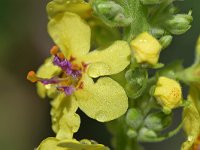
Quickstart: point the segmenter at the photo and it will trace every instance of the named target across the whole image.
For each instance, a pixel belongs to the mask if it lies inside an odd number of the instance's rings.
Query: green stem
[[[147,20],[147,14],[145,6],[141,4],[140,0],[123,0],[122,2],[122,6],[124,7],[126,12],[131,19],[132,19],[132,21],[131,25],[125,28],[124,29],[123,35],[123,39],[129,42],[137,35],[142,32],[150,30],[149,29],[149,24]]]

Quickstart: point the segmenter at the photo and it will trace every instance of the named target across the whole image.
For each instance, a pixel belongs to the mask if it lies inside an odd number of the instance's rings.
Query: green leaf
[[[139,97],[143,94],[145,90],[147,85],[148,75],[148,74],[146,69],[138,68],[134,68],[136,69],[131,69],[126,72],[125,77],[127,81],[127,84],[125,85],[125,89],[128,96],[129,97],[133,99],[135,99]]]
[[[130,108],[132,109],[129,109],[126,115],[126,123],[131,127],[134,129],[135,129],[139,128],[143,121],[143,117],[140,111],[134,108]]]

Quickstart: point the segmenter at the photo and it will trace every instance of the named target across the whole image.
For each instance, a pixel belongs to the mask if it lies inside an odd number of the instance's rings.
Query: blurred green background
[[[26,80],[26,75],[29,70],[36,70],[47,56],[48,56],[49,50],[53,44],[46,31],[47,17],[45,10],[45,6],[48,1],[46,0],[41,1],[31,0],[0,0],[0,150],[32,150],[46,137],[55,135],[51,130],[51,122],[49,113],[50,107],[48,100],[41,100],[36,93],[35,86]],[[200,0],[185,0],[185,2],[176,2],[183,12],[187,12],[191,8],[193,11],[194,21],[191,30],[183,35],[175,37],[171,46],[161,54],[161,62],[169,62],[177,58],[184,59],[184,65],[187,66],[191,64],[194,56],[194,49],[196,40],[200,32]],[[106,131],[104,125],[88,118],[82,113],[82,125],[79,133],[75,135],[78,139],[86,138],[95,140],[101,143],[109,145],[109,139],[110,135]],[[162,150],[179,150],[181,142],[184,140],[183,133],[179,133],[178,135],[164,142],[150,144],[146,142],[145,146],[147,150],[156,150],[162,148]],[[180,120],[180,112],[178,112],[175,121],[176,125]]]

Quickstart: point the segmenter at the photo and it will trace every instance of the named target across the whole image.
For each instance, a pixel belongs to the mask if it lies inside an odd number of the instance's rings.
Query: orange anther
[[[80,70],[81,69],[79,65],[75,64],[73,64],[72,67],[73,70]]]
[[[81,81],[78,87],[78,89],[83,89],[84,87],[84,83],[82,82]]]
[[[71,62],[75,60],[76,58],[72,56],[71,55],[69,61]]]
[[[27,79],[32,82],[34,82],[38,81],[38,79],[34,71],[30,71],[27,75]]]
[[[61,60],[65,59],[65,57],[63,53],[62,52],[58,52],[60,53],[57,53],[57,55]]]
[[[88,64],[87,64],[83,62],[81,62],[83,68],[83,72],[85,72],[87,68]]]
[[[58,46],[53,46],[50,51],[50,54],[55,55],[57,54],[59,49]]]

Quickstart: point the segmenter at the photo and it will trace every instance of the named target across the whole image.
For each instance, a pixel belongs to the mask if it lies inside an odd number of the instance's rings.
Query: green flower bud
[[[165,23],[166,28],[170,33],[178,35],[181,34],[185,33],[186,31],[190,29],[192,20],[193,20],[193,17],[191,16],[191,12],[187,13],[189,14],[178,14],[174,15],[171,19],[167,20]]]
[[[151,31],[150,32],[154,37],[159,38],[163,36],[165,32],[164,29],[163,29],[159,27],[155,27],[151,28]]]
[[[130,108],[132,109],[129,109],[126,115],[126,123],[131,127],[134,129],[135,129],[139,128],[141,124],[143,121],[143,117],[140,111],[134,108]]]
[[[173,38],[171,35],[167,35],[162,37],[159,39],[160,44],[162,45],[162,49],[164,49],[168,47],[171,43]]]
[[[93,0],[92,6],[96,14],[101,18],[103,22],[109,26],[113,27],[116,26],[126,26],[130,24],[131,23],[131,19],[127,16],[126,15],[123,7],[122,7],[118,4],[113,1],[99,0],[95,0],[94,2]]]
[[[172,120],[172,119],[171,115],[166,115],[162,112],[158,112],[150,114],[146,117],[146,118],[144,122],[145,122],[145,126],[150,129],[156,131],[160,131],[167,127],[171,124]]]
[[[131,138],[135,138],[137,136],[137,132],[136,131],[132,129],[128,129],[127,134],[128,137]]]
[[[126,72],[125,77],[127,81],[127,84],[125,85],[125,89],[128,96],[129,97],[134,99],[137,98],[142,95],[146,88],[147,83],[148,75],[147,71],[144,69],[137,68],[135,69],[131,69]]]
[[[115,17],[117,15],[115,14],[121,13],[123,12],[123,8],[119,5],[116,3],[112,1],[96,0],[94,4],[96,5],[98,10],[99,10],[99,13],[103,14],[109,18]]]
[[[156,132],[150,129],[144,127],[142,128],[141,128],[138,134],[138,140],[141,141],[148,141],[157,137],[157,136]]]
[[[165,1],[163,0],[140,0],[144,5],[148,5],[159,4]]]

